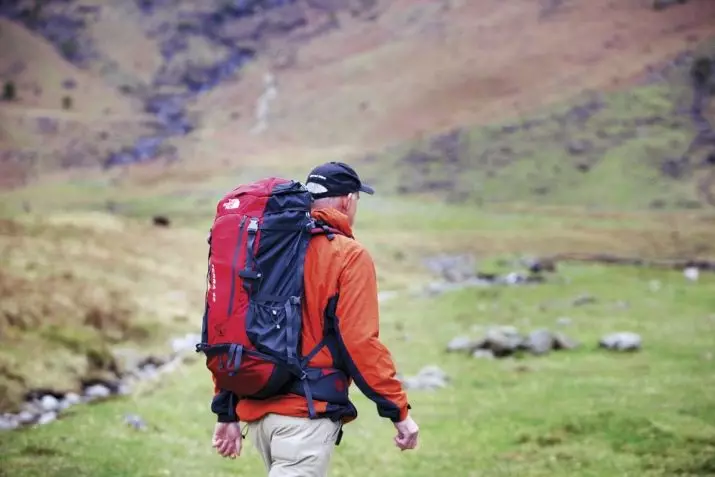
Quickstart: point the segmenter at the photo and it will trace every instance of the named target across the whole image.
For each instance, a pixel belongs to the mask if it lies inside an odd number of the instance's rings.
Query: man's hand
[[[212,445],[221,456],[233,459],[240,455],[242,446],[242,435],[240,429],[239,423],[216,423],[212,441]]]
[[[416,423],[409,415],[405,420],[394,424],[397,430],[397,434],[394,440],[396,445],[402,450],[413,449],[417,446],[419,429]]]

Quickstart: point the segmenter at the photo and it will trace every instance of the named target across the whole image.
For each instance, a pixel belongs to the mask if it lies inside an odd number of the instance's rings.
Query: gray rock
[[[528,277],[526,274],[519,272],[511,272],[498,280],[505,284],[510,285],[514,285],[526,283],[528,282]]]
[[[479,348],[491,350],[496,357],[508,356],[514,353],[519,347],[523,341],[523,338],[515,327],[509,326],[492,327],[486,333],[483,344]]]
[[[581,344],[579,342],[570,338],[562,333],[555,333],[553,336],[553,350],[569,350],[578,348]]]
[[[492,351],[487,349],[477,349],[472,353],[472,357],[478,359],[488,359],[490,360],[495,358],[495,357]]]
[[[406,389],[423,390],[434,390],[446,387],[449,379],[446,373],[436,366],[433,365],[422,368],[416,376],[406,378],[402,381]]]
[[[127,382],[124,382],[120,383],[117,390],[117,394],[121,396],[125,396],[130,394],[132,391],[132,386]]]
[[[419,371],[418,375],[422,376],[426,376],[437,377],[446,381],[449,379],[447,374],[442,369],[435,365],[429,365],[424,367]]]
[[[449,352],[459,352],[468,351],[472,350],[475,346],[474,341],[470,337],[466,336],[459,336],[454,338],[447,344],[446,351]]]
[[[554,342],[554,338],[551,332],[545,329],[539,329],[531,332],[524,342],[523,347],[535,355],[539,355],[546,354],[553,349]]]
[[[85,397],[91,400],[105,398],[111,396],[111,390],[106,386],[100,384],[96,384],[88,387],[85,391]]]
[[[425,264],[433,273],[441,275],[447,282],[456,283],[464,281],[475,276],[476,270],[475,258],[471,255],[439,255],[434,257],[429,258],[424,261]]]
[[[63,405],[66,405],[67,407],[75,405],[81,403],[81,398],[78,394],[74,393],[68,393],[64,396],[63,401]]]
[[[13,430],[19,427],[19,424],[17,420],[14,416],[8,414],[4,414],[6,415],[0,416],[0,431],[6,431]]]
[[[43,410],[47,412],[55,411],[60,408],[60,401],[52,395],[44,395],[40,400],[40,404]]]
[[[595,303],[596,301],[595,297],[592,296],[588,294],[583,294],[573,300],[572,305],[576,307]]]
[[[45,425],[56,420],[57,416],[57,412],[51,411],[53,412],[47,412],[42,414],[37,421],[36,425]]]
[[[683,270],[683,274],[686,279],[690,281],[694,282],[698,281],[699,277],[699,269],[696,267],[688,267]]]
[[[148,380],[154,379],[159,375],[157,366],[152,364],[148,364],[138,370],[136,374],[139,379]]]
[[[19,424],[22,425],[28,424],[32,422],[36,419],[36,414],[33,413],[27,410],[24,410],[17,414],[16,419]]]
[[[618,332],[603,336],[599,342],[599,347],[611,350],[620,351],[636,351],[641,349],[642,345],[642,339],[638,334],[631,332]]]
[[[145,430],[147,427],[146,423],[141,417],[137,415],[133,415],[129,414],[124,416],[124,422],[131,427],[137,430]]]
[[[567,149],[571,155],[579,155],[584,153],[588,151],[591,147],[590,141],[583,141],[575,140],[568,143]]]
[[[22,407],[22,411],[25,411],[33,416],[41,414],[43,410],[39,401],[35,400],[29,401],[24,403]]]

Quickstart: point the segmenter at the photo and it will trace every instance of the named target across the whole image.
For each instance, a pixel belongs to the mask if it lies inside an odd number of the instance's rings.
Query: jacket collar
[[[315,219],[323,222],[327,225],[331,226],[350,238],[354,238],[352,229],[349,223],[349,220],[347,215],[333,208],[319,208],[321,209],[316,209],[311,212],[311,216]]]

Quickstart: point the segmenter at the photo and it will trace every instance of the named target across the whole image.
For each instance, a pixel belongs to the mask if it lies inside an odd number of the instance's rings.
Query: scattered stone
[[[104,385],[100,384],[95,384],[88,387],[85,391],[85,396],[90,400],[101,399],[109,397],[111,394],[110,388]]]
[[[580,296],[573,300],[572,305],[575,307],[596,303],[596,298],[588,294],[584,294]]]
[[[19,427],[19,424],[17,420],[14,416],[7,414],[0,416],[0,431],[4,431],[13,430]]]
[[[474,358],[483,358],[490,359],[511,357],[521,351],[527,351],[535,355],[542,355],[554,350],[568,350],[577,348],[581,344],[560,332],[553,332],[547,329],[536,329],[524,337],[515,326],[494,326],[487,329],[482,338],[476,340],[466,336],[457,336],[446,345],[446,352],[463,352],[470,355]],[[475,333],[482,331],[479,329],[472,329]]]
[[[525,260],[525,264],[530,272],[535,274],[544,273],[542,272],[555,273],[556,271],[556,261],[546,258],[533,258]]]
[[[16,417],[17,422],[21,425],[29,424],[35,420],[35,415],[31,412],[27,410],[22,410]]]
[[[476,345],[472,339],[467,336],[459,336],[452,339],[447,345],[447,352],[455,352],[470,351],[475,348]]]
[[[155,379],[158,375],[158,367],[155,365],[150,363],[145,365],[141,368],[135,372],[136,376],[140,379],[147,380],[151,380]]]
[[[562,333],[555,333],[553,336],[553,350],[570,350],[578,348],[581,344],[579,342],[570,338]]]
[[[685,278],[691,282],[695,282],[699,280],[699,269],[696,267],[688,267],[684,269],[683,273]]]
[[[146,430],[147,426],[145,422],[141,417],[137,415],[133,415],[129,414],[124,416],[124,422],[131,427],[137,430]]]
[[[633,351],[640,350],[642,345],[642,339],[638,334],[631,332],[618,332],[603,336],[599,342],[599,347],[617,351]]]
[[[132,389],[131,385],[127,382],[123,382],[118,386],[117,393],[117,394],[121,396],[125,396],[131,394],[132,390]]]
[[[481,359],[486,359],[490,360],[495,358],[494,354],[491,350],[487,349],[476,349],[472,354],[473,359],[474,358]]]
[[[403,380],[403,384],[406,389],[421,390],[434,390],[446,387],[449,378],[445,372],[438,367],[433,365],[429,365],[421,369],[416,376],[405,378]]]
[[[49,412],[58,410],[60,407],[60,401],[55,397],[51,395],[45,395],[40,399],[40,404],[43,410]]]
[[[503,283],[511,285],[522,284],[528,282],[529,278],[526,274],[519,272],[511,272],[502,278]]]
[[[476,276],[476,265],[474,257],[470,255],[438,255],[425,260],[426,266],[435,273],[441,275],[448,283],[455,283],[467,280]]]
[[[53,411],[51,412],[47,412],[41,415],[37,421],[36,424],[41,426],[49,423],[52,422],[57,419],[57,413]]]
[[[74,393],[70,393],[66,394],[61,402],[60,408],[65,409],[74,405],[81,403],[81,398],[78,394]]]
[[[175,371],[181,364],[194,356],[195,345],[201,337],[196,334],[188,334],[170,341],[173,353],[164,359],[151,356],[142,358],[138,353],[129,349],[115,351],[115,356],[122,365],[117,372],[118,377],[116,381],[94,381],[86,384],[81,394],[73,392],[63,393],[44,389],[29,391],[26,395],[26,401],[23,405],[21,411],[16,414],[9,413],[0,416],[0,430],[11,430],[35,424],[41,425],[51,422],[59,417],[61,413],[72,406],[117,396],[123,396],[131,393],[133,384],[140,379],[152,379],[164,374]]]
[[[579,141],[575,140],[569,143],[567,147],[569,154],[574,155],[579,155],[589,151],[592,147],[590,141],[583,140]]]
[[[546,354],[554,348],[554,338],[551,332],[545,329],[540,329],[530,333],[523,345],[524,348],[536,355]]]
[[[509,356],[519,349],[523,339],[516,328],[511,326],[491,327],[487,332],[483,343],[479,349],[487,349],[491,350],[495,357],[502,357]]]

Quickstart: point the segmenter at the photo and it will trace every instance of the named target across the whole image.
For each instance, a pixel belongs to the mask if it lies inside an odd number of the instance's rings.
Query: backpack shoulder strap
[[[333,240],[335,235],[336,234],[346,236],[341,231],[333,227],[332,227],[321,221],[315,221],[311,233],[313,236],[318,235],[326,235],[329,240]]]

